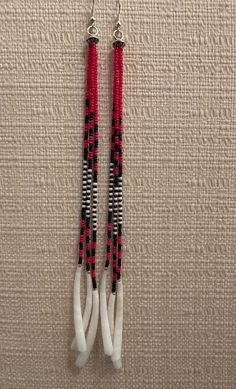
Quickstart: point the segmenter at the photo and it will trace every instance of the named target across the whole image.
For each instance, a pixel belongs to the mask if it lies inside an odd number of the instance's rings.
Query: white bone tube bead
[[[114,329],[114,317],[115,303],[116,295],[111,293],[109,297],[108,306],[108,317],[109,325],[111,336],[112,340],[113,339]]]
[[[86,332],[90,318],[91,314],[92,306],[92,286],[91,277],[90,273],[87,272],[87,292],[85,308],[84,313],[82,319],[84,332]],[[71,349],[75,351],[78,351],[76,339],[76,337],[74,337],[71,345]]]
[[[113,364],[115,368],[120,368],[121,366],[121,350],[122,342],[123,320],[123,289],[122,280],[120,279],[117,283],[117,291],[116,310],[116,314],[114,331],[113,348],[113,353],[111,357]]]
[[[122,366],[121,359],[114,361],[113,359],[113,367],[116,369],[121,369]]]
[[[82,352],[85,352],[87,348],[86,343],[85,335],[83,327],[82,315],[81,310],[80,291],[81,273],[82,269],[79,265],[76,270],[74,284],[73,309],[74,307],[74,321],[75,331],[76,345],[78,350]]]
[[[85,352],[81,352],[78,357],[76,361],[76,366],[80,368],[84,366],[88,359],[90,354],[93,347],[96,336],[98,323],[99,311],[99,297],[97,289],[92,291],[92,313],[90,322],[86,341],[87,341],[87,349]]]
[[[104,352],[106,355],[111,356],[113,351],[113,348],[111,335],[108,317],[107,303],[106,290],[106,282],[107,270],[104,270],[102,276],[100,290],[100,308],[101,326],[103,342]]]
[[[78,351],[76,339],[76,336],[74,336],[74,337],[71,344],[71,349],[75,351]]]
[[[86,332],[89,322],[91,314],[92,308],[92,287],[91,274],[87,272],[87,292],[85,308],[83,315],[83,324],[84,332]]]

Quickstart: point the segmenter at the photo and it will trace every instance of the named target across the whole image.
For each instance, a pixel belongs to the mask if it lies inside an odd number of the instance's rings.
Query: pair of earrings
[[[93,1],[90,23],[87,30],[88,36],[87,72],[85,106],[84,145],[82,185],[82,201],[78,255],[78,264],[75,275],[73,302],[75,335],[71,348],[79,353],[75,363],[79,368],[83,367],[87,361],[93,347],[96,336],[100,310],[101,325],[104,353],[111,357],[115,369],[121,367],[121,353],[123,318],[123,290],[121,276],[122,248],[122,186],[123,152],[122,103],[123,71],[123,52],[124,42],[120,18],[120,1],[116,28],[113,34],[114,39],[113,46],[114,51],[113,70],[113,107],[112,118],[109,178],[108,207],[106,253],[104,268],[101,279],[100,294],[98,293],[96,275],[97,214],[98,156],[98,143],[99,139],[98,122],[98,56],[97,52],[98,32],[95,22]],[[85,264],[87,281],[86,286],[87,292],[85,306],[83,313],[81,307],[80,291],[82,268]],[[111,260],[112,264],[111,291],[107,303],[106,284],[106,279]]]

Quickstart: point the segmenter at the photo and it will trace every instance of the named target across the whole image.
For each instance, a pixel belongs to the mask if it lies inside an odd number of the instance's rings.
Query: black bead
[[[115,40],[117,41],[113,42],[113,46],[114,48],[117,47],[124,47],[125,46],[125,42],[121,40]]]
[[[87,39],[88,44],[89,43],[93,43],[97,44],[99,41],[99,39],[97,37],[93,36],[89,37]]]
[[[115,294],[116,290],[116,281],[113,281],[112,284],[112,293]]]
[[[86,271],[89,272],[90,270],[90,264],[86,263]]]
[[[94,278],[92,278],[92,283],[94,291],[96,288],[97,290],[97,286],[96,279]]]

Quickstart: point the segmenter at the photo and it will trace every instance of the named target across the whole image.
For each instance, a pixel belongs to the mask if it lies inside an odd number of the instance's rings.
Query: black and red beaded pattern
[[[122,107],[123,101],[122,97],[123,91],[123,45],[117,47],[119,54],[119,65],[120,70],[119,75],[119,172],[118,195],[118,248],[117,277],[118,282],[121,276],[122,264],[122,234],[123,212],[123,128],[122,123],[123,105]]]
[[[84,140],[83,176],[82,204],[80,228],[80,235],[78,255],[78,263],[81,267],[85,256],[86,260],[86,270],[91,272],[93,287],[96,290],[96,261],[97,217],[97,194],[98,172],[98,103],[97,80],[97,51],[96,44],[99,40],[88,39],[88,51],[87,72],[85,117]],[[91,226],[91,210],[92,212],[92,229]],[[84,248],[84,241],[86,242],[86,246]]]
[[[93,75],[93,85],[94,87],[93,92],[94,98],[93,117],[94,122],[93,131],[93,175],[93,186],[92,209],[92,237],[91,260],[91,274],[93,287],[95,290],[97,286],[96,279],[96,255],[97,233],[97,210],[98,198],[97,193],[98,195],[97,189],[98,190],[97,186],[98,182],[98,144],[99,140],[98,123],[98,99],[97,76],[98,78],[97,71],[97,56],[96,41],[92,43],[94,52]]]
[[[94,122],[94,97],[95,99],[94,92],[94,46],[96,49],[96,44],[89,41],[88,54],[88,62],[90,82],[90,108],[88,120],[89,120],[88,148],[88,162],[87,185],[86,208],[86,270],[90,272],[91,254],[91,203],[92,183],[93,161],[93,144]]]
[[[110,167],[110,171],[108,205],[107,236],[106,257],[105,266],[106,270],[109,266],[112,253],[112,293],[116,293],[116,283],[120,276],[121,271],[122,249],[122,173],[123,157],[122,134],[122,101],[123,53],[123,46],[118,45],[114,45],[114,69],[113,92],[113,106],[112,125],[111,144]]]
[[[90,102],[90,88],[91,84],[90,79],[90,58],[88,54],[87,74],[86,81],[86,89],[85,112],[84,136],[83,164],[82,185],[82,205],[81,214],[80,227],[79,248],[77,253],[78,257],[78,266],[82,266],[84,255],[84,243],[85,237],[86,217],[87,195],[87,187],[88,165],[88,152],[89,130],[89,124]]]

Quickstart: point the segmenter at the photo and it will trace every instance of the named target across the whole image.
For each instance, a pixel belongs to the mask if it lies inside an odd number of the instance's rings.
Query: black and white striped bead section
[[[92,159],[88,157],[87,181],[86,202],[86,271],[90,271],[91,250],[90,247],[90,221],[91,213],[90,215],[91,205],[91,199],[92,179]],[[89,128],[89,138],[91,138],[93,134],[93,128]],[[89,154],[90,152],[91,154],[93,145],[89,142]]]
[[[114,169],[113,156],[114,152],[112,149],[111,154],[111,159],[109,171],[109,180],[108,207],[108,211],[107,230],[107,239],[106,256],[105,269],[108,269],[110,263],[111,255],[111,248],[112,228],[113,208],[113,194],[114,174]]]
[[[92,208],[92,246],[91,251],[92,259],[91,264],[92,274],[91,272],[92,277],[93,289],[97,289],[96,274],[95,270],[96,262],[96,252],[97,230],[97,216],[98,194],[98,186],[97,188],[98,182],[98,126],[96,123],[94,126],[94,139],[93,148],[94,146],[93,153],[93,187]]]
[[[113,212],[113,264],[113,274],[112,289],[112,293],[115,294],[116,292],[117,270],[117,245],[118,223],[118,172],[119,158],[115,158],[119,151],[117,141],[118,134],[118,130],[116,129],[115,128],[115,132],[114,153],[114,172],[115,170],[114,176],[113,197],[114,195]]]

